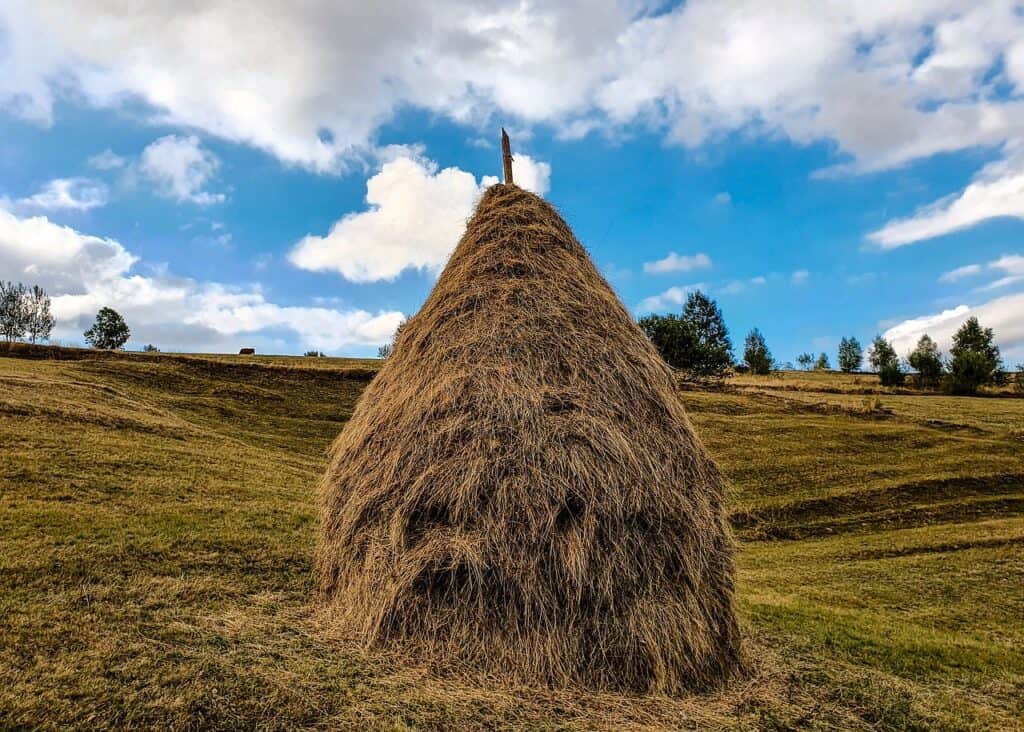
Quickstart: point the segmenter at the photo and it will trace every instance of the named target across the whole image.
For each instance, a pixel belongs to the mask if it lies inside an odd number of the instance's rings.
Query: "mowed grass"
[[[459,729],[821,728],[826,729],[1016,729],[1024,724],[1024,399],[882,394],[882,409],[825,374],[781,390],[775,380],[746,377],[725,391],[681,391],[698,431],[732,480],[731,512],[738,539],[739,596],[752,668],[751,677],[713,694],[672,698],[506,687],[486,678],[436,678],[396,657],[366,654],[335,633],[313,604],[314,491],[330,441],[342,427],[372,372],[373,363],[342,360],[131,355],[97,359],[78,353],[73,360],[0,359],[0,728],[238,728]]]

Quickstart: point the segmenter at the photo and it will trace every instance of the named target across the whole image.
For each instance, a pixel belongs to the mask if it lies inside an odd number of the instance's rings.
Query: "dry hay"
[[[540,198],[515,186],[495,185],[485,193],[459,245],[425,304],[400,332],[393,354],[369,386],[335,445],[321,489],[321,538],[317,561],[321,590],[341,624],[369,646],[410,652],[439,670],[469,670],[521,683],[667,693],[712,687],[738,670],[741,639],[735,616],[731,536],[723,512],[723,478],[694,432],[674,390],[671,374],[556,211]]]

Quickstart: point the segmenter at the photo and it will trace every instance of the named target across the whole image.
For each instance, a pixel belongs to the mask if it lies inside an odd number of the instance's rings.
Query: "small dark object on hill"
[[[670,693],[715,687],[741,667],[741,639],[735,611],[732,544],[723,504],[724,478],[696,436],[674,388],[672,373],[599,273],[564,221],[546,201],[513,185],[494,185],[484,195],[462,239],[421,310],[410,319],[334,445],[320,492],[321,537],[316,564],[321,591],[343,629],[371,647],[399,649],[439,671],[480,673],[519,683]]]
[[[304,352],[304,357],[324,358],[325,354],[321,351],[313,350]]]
[[[239,351],[239,355],[255,355],[255,348],[241,348]]]

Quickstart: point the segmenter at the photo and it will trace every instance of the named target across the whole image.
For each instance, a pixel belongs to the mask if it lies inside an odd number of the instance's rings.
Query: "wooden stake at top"
[[[510,140],[504,128],[502,128],[502,147],[504,170],[504,183],[508,185],[513,185],[512,163],[513,159],[510,149]]]

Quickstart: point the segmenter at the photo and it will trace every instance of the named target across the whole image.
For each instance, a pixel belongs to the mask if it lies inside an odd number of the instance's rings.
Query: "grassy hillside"
[[[1024,708],[1024,398],[969,399],[885,393],[835,377],[742,379],[726,392],[684,391],[681,395],[703,437],[732,480],[731,510],[739,541],[739,592],[754,670],[751,679],[714,694],[676,699],[500,687],[483,679],[435,679],[393,657],[367,655],[337,636],[310,606],[315,517],[312,495],[325,453],[371,375],[373,363],[340,360],[132,355],[104,358],[73,352],[60,360],[0,359],[0,727],[248,727],[625,729],[695,727],[877,729],[1020,729]]]

